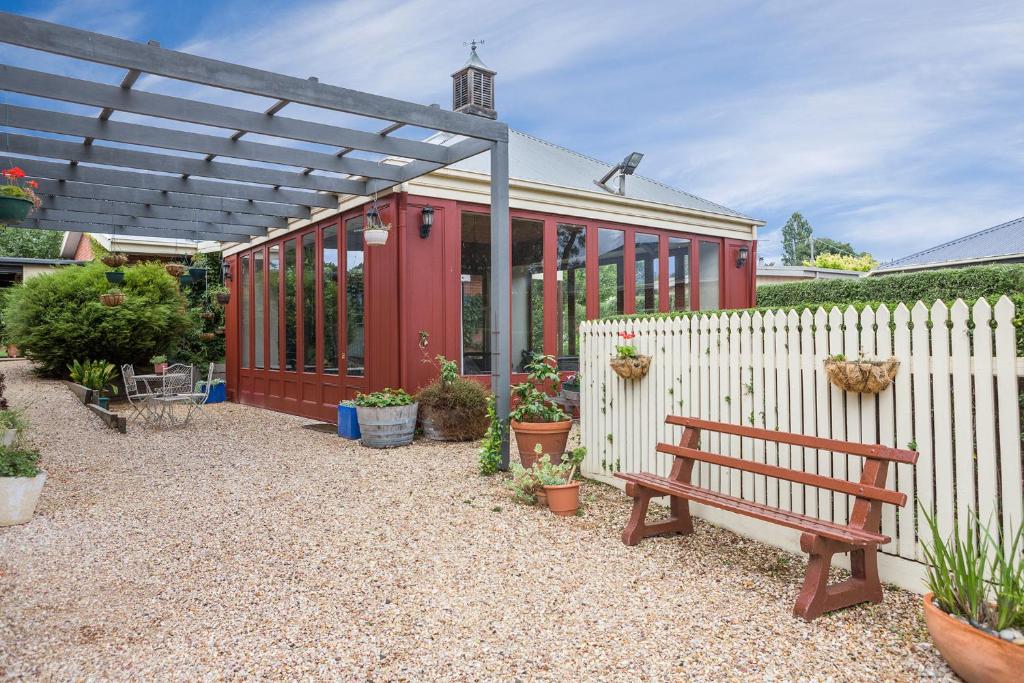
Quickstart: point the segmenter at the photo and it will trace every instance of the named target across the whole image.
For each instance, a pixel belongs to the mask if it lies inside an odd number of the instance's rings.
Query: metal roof
[[[595,181],[605,175],[614,165],[587,156],[511,128],[509,134],[510,178],[587,191],[604,196],[615,196],[597,186]],[[733,217],[759,224],[763,223],[732,209],[634,173],[626,179],[626,198]],[[485,174],[489,173],[489,152],[485,152],[449,165],[451,169]],[[460,141],[461,136],[448,136],[446,145]],[[434,141],[445,134],[430,136]]]
[[[0,256],[0,265],[32,265],[49,266],[72,265],[84,265],[86,261],[67,259],[55,259]]]
[[[963,262],[970,262],[989,259],[1000,260],[1019,256],[1024,258],[1024,216],[1011,221],[973,233],[884,264],[873,272],[879,273],[890,271],[917,269],[932,266],[948,266]]]

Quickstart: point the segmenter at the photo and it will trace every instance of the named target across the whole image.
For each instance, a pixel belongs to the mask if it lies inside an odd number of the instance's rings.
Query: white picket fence
[[[1023,373],[1017,354],[1013,303],[1003,296],[994,307],[982,298],[971,307],[959,299],[949,308],[943,302],[871,309],[723,313],[665,320],[589,321],[581,325],[581,426],[588,453],[582,469],[587,476],[622,486],[614,471],[668,473],[673,458],[655,452],[656,442],[678,443],[682,428],[664,425],[665,415],[674,414],[860,442],[915,448],[921,453],[917,464],[890,467],[888,486],[909,494],[907,507],[883,506],[882,532],[892,538],[879,559],[882,579],[912,590],[922,590],[924,573],[922,542],[929,532],[917,505],[933,510],[945,535],[973,508],[1006,540],[1024,518],[1018,377]],[[694,472],[703,487],[836,522],[846,522],[853,501],[846,495],[702,463]],[[859,479],[863,459],[814,449],[771,444],[746,438],[704,434],[703,449],[831,476]],[[894,385],[877,396],[846,393],[830,385],[822,367],[825,359],[834,354],[883,358],[895,356],[901,363]],[[798,553],[798,532],[695,504],[693,513],[718,525]],[[623,331],[637,334],[630,343],[653,359],[649,375],[640,381],[622,381],[608,366]]]

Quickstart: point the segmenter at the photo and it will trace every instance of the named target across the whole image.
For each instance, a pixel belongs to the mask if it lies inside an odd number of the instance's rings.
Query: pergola
[[[508,125],[489,119],[349,89],[166,49],[155,42],[144,44],[8,13],[0,13],[0,42],[126,70],[119,84],[106,83],[0,64],[0,91],[6,92],[0,113],[2,159],[21,166],[38,181],[43,206],[19,226],[47,230],[92,229],[102,233],[241,243],[310,216],[313,208],[338,209],[340,196],[369,196],[481,152],[491,152],[492,380],[499,415],[506,419],[509,409],[510,356],[508,330],[510,315]],[[273,100],[263,112],[134,89],[144,74]],[[371,131],[282,116],[279,112],[292,103],[386,122],[379,130]],[[88,116],[8,103],[8,93],[99,108],[98,115]],[[390,135],[405,126],[459,135],[443,144]],[[146,124],[111,120],[114,111],[146,117]],[[181,129],[183,123],[224,130],[222,135]],[[274,139],[273,143],[244,140],[250,133]],[[508,466],[507,430],[501,463]],[[318,152],[307,143],[336,149]],[[377,159],[357,158],[359,152],[377,155]],[[150,120],[179,123],[155,126]]]

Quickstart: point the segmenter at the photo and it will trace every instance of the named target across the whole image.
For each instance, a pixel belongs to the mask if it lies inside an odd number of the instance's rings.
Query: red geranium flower
[[[636,337],[636,333],[626,332],[620,332],[619,335],[621,337],[626,341],[631,340]]]
[[[24,171],[18,167],[13,167],[4,172],[7,176],[15,179],[24,177],[26,175]]]
[[[30,180],[26,182],[27,185],[33,188],[38,188],[38,184],[35,180]]]

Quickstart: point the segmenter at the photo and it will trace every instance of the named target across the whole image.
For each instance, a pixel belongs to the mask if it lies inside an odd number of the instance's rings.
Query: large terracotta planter
[[[571,420],[547,423],[519,422],[513,420],[510,424],[515,436],[522,466],[529,469],[539,458],[535,450],[537,443],[541,445],[541,454],[548,454],[553,464],[560,464],[565,450],[568,437],[572,424]]]
[[[580,482],[575,481],[568,484],[543,487],[546,494],[548,507],[552,513],[561,516],[570,516],[575,515],[579,507],[579,498]]]
[[[969,683],[1004,683],[1019,682],[1024,674],[1024,647],[991,635],[953,618],[934,604],[932,592],[924,596],[925,621],[930,634],[939,652],[955,672]]]
[[[0,527],[22,524],[29,522],[33,515],[46,479],[46,473],[40,472],[36,477],[0,477]]]

